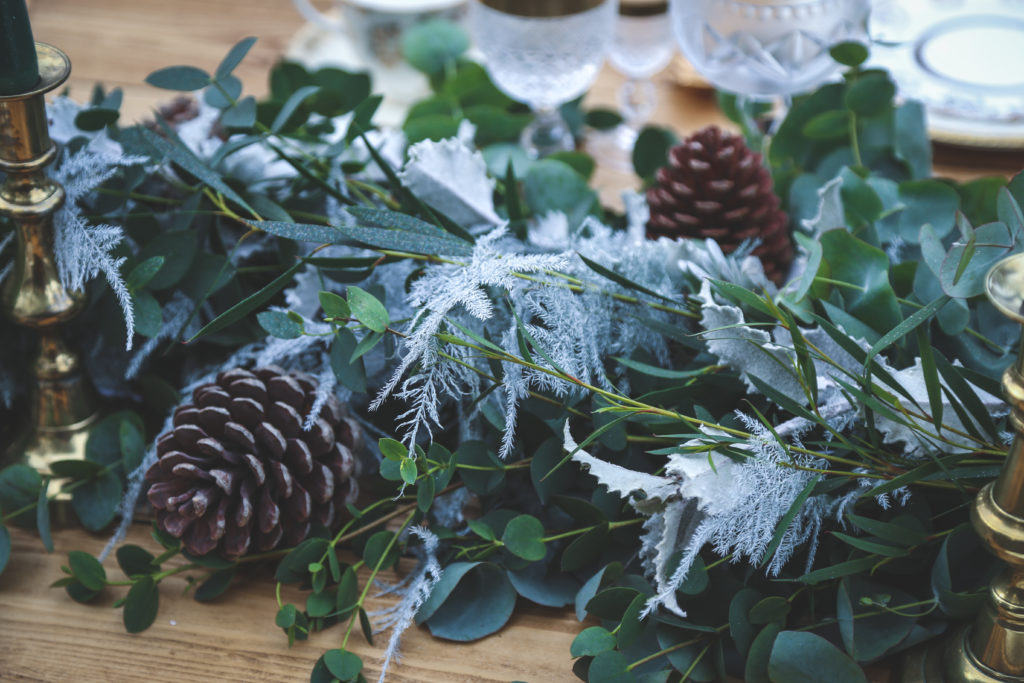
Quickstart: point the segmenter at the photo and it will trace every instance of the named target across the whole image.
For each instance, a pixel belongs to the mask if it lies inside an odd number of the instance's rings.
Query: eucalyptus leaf
[[[0,523],[0,574],[2,574],[9,561],[11,553],[11,538],[10,533],[6,526]]]
[[[475,640],[491,634],[503,627],[511,616],[515,604],[516,592],[503,571],[495,565],[487,563],[470,563],[456,562],[445,567],[440,580],[417,613],[416,622],[426,624],[434,636],[445,639],[465,642]]]
[[[812,633],[803,631],[782,631],[775,639],[769,663],[769,675],[772,681],[780,683],[818,683],[824,678],[835,683],[867,683],[867,679],[860,667],[851,659],[822,637]]]
[[[138,633],[147,629],[155,620],[159,606],[159,593],[157,585],[152,576],[145,575],[136,580],[128,592],[123,611],[123,619],[125,628],[128,633]]]

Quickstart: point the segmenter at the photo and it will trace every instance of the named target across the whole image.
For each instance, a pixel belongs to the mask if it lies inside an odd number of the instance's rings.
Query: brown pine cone
[[[762,262],[767,277],[779,284],[785,278],[794,255],[786,214],[779,209],[779,201],[772,190],[773,184],[770,173],[761,165],[762,156],[750,150],[740,136],[724,133],[714,125],[695,133],[669,152],[669,165],[658,170],[657,185],[648,190],[647,197],[651,213],[646,235],[653,240],[663,236],[671,238],[713,238],[726,254],[733,252],[746,240],[760,240],[753,252]]]
[[[356,452],[361,448],[361,432],[339,401],[331,395],[310,432],[303,430],[303,423],[315,398],[317,382],[307,375],[271,366],[251,370],[235,369],[220,373],[214,383],[204,385],[193,391],[192,402],[176,409],[172,429],[157,440],[158,461],[147,471],[148,497],[157,512],[157,526],[181,540],[188,553],[201,556],[216,550],[225,558],[237,558],[250,550],[269,551],[281,544],[294,545],[306,538],[314,521],[332,529],[339,521],[345,505],[358,497]]]

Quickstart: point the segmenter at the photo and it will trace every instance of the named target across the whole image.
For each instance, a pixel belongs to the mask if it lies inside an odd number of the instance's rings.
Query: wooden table
[[[62,576],[59,568],[71,549],[98,553],[106,538],[70,528],[55,533],[56,553],[48,555],[34,535],[15,530],[13,558],[0,580],[0,681],[75,681],[111,683],[122,681],[306,681],[314,662],[324,650],[339,646],[340,633],[336,627],[290,649],[281,631],[274,626],[273,582],[262,576],[246,577],[215,605],[203,605],[183,596],[184,576],[171,577],[161,587],[162,608],[155,624],[142,635],[125,634],[119,612],[108,608],[125,589],[108,589],[98,600],[100,607],[79,605],[48,584]],[[212,69],[236,40],[251,34],[261,39],[237,72],[252,93],[266,93],[266,73],[304,22],[287,0],[29,0],[36,39],[61,46],[72,58],[71,95],[85,101],[95,81],[124,88],[123,117],[130,122],[144,117],[169,94],[142,83],[145,76],[158,67],[186,63]],[[404,640],[404,663],[392,668],[389,682],[524,681],[535,683],[576,680],[570,671],[569,645],[581,627],[570,611],[539,608],[522,599],[510,624],[499,633],[475,644],[454,644],[433,639],[424,629],[410,629]],[[685,134],[712,123],[727,125],[709,91],[677,88],[668,74],[657,76],[660,102],[652,120]],[[938,173],[963,180],[994,172],[1010,173],[1024,165],[1019,156],[940,151]],[[637,183],[631,175],[600,168],[596,180],[606,202],[617,203],[618,192]],[[588,103],[615,106],[621,77],[606,68],[589,96]],[[365,660],[368,678],[375,681],[381,661],[382,643],[373,648],[356,635],[353,648]],[[128,540],[154,549],[146,526],[135,527]],[[116,564],[108,559],[108,574],[117,575]],[[302,596],[286,594],[285,598],[301,603]]]

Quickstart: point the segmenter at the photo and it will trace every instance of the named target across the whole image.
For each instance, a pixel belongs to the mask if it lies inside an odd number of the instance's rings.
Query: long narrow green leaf
[[[942,457],[935,461],[926,463],[876,486],[862,494],[861,498],[873,498],[926,479],[940,470],[942,466],[954,464],[970,455],[957,453]]]
[[[628,289],[638,291],[666,302],[675,303],[673,300],[639,284],[632,281],[618,273],[588,258],[577,252],[580,259],[592,270],[598,274]]]
[[[867,359],[864,363],[865,365],[882,351],[914,330],[929,319],[951,299],[948,295],[942,295],[923,308],[919,309],[887,333],[871,347],[867,354]]]
[[[935,352],[934,357],[938,371],[950,389],[963,404],[980,427],[985,430],[990,438],[998,439],[998,432],[990,414],[973,389],[963,378],[955,367],[951,364],[939,353]],[[964,426],[970,426],[966,422]]]
[[[285,103],[275,118],[270,128],[273,133],[279,133],[294,113],[308,98],[317,93],[320,89],[319,87],[310,85],[301,87],[292,94]]]
[[[253,222],[253,226],[271,234],[298,241],[325,243],[337,243],[352,241],[374,248],[430,255],[439,254],[459,256],[468,256],[472,250],[472,245],[450,235],[439,231],[433,235],[427,235],[417,232],[411,232],[396,228],[352,226],[330,226],[272,221]]]
[[[578,443],[576,448],[568,453],[543,476],[539,481],[544,481],[569,461],[574,455],[582,450],[599,438],[605,433],[619,424],[634,416],[630,413],[620,416],[612,420],[598,428],[582,441]]]
[[[361,206],[357,206],[348,210],[349,213],[364,222],[377,227],[398,230],[430,236],[446,236],[446,232],[437,226],[414,217],[400,212]]]
[[[804,387],[810,395],[810,405],[817,405],[818,401],[817,370],[801,330],[793,316],[788,310],[780,308],[779,312],[783,317],[792,339],[798,366],[801,372]]]
[[[298,261],[286,271],[255,293],[244,299],[227,310],[208,323],[187,342],[190,343],[204,336],[218,331],[242,319],[251,312],[262,305],[292,281],[294,275],[303,265],[302,261]]]
[[[883,544],[870,541],[838,532],[832,532],[832,535],[847,544],[853,547],[863,551],[886,557],[901,557],[907,555],[907,551],[903,548]]]
[[[942,390],[930,341],[924,328],[918,328],[917,333],[918,351],[921,361],[923,374],[929,401],[932,419],[937,433],[941,434],[943,411]]]
[[[616,356],[611,358],[624,366],[645,375],[655,377],[667,379],[688,379],[706,374],[704,369],[687,371],[678,371],[651,365],[627,358]]]
[[[51,533],[49,501],[48,498],[48,490],[51,480],[49,477],[45,477],[42,482],[36,508],[36,524],[40,539],[48,552],[53,552],[54,548]]]
[[[768,304],[760,297],[752,291],[729,282],[709,278],[709,282],[722,294],[735,301],[742,304],[746,304],[772,318],[777,317]]]
[[[255,215],[254,211],[246,201],[226,184],[218,174],[208,167],[175,137],[176,144],[144,127],[139,127],[139,132],[147,142],[161,154],[177,164],[228,199]]]
[[[217,68],[215,72],[215,79],[221,79],[229,76],[245,57],[258,39],[255,37],[246,37],[233,46]]]
[[[819,583],[823,581],[836,579],[841,577],[859,573],[873,567],[879,560],[875,557],[866,557],[839,563],[828,567],[806,573],[797,579],[800,583],[811,584]]]

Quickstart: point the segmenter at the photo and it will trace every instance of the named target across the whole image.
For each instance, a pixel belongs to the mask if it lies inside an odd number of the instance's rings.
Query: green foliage
[[[1024,180],[989,179],[964,185],[929,178],[931,159],[920,104],[895,102],[890,77],[864,66],[864,47],[845,43],[832,56],[851,68],[842,79],[796,100],[767,147],[766,161],[807,258],[805,271],[777,293],[714,280],[714,297],[745,316],[736,327],[763,330],[792,353],[780,365],[802,396],[716,360],[694,327],[700,283],[683,282],[679,298],[660,294],[631,273],[632,263],[581,255],[579,278],[538,272],[530,297],[553,285],[598,301],[610,297],[634,331],[664,341],[660,351],[640,350],[603,357],[599,377],[575,377],[556,366],[539,333],[557,311],[538,308],[510,329],[521,355],[510,354],[492,321],[470,330],[457,315],[447,318],[435,349],[481,362],[477,390],[455,413],[442,406],[431,442],[379,439],[382,462],[359,482],[367,505],[337,508],[335,524],[276,556],[275,580],[303,592],[296,605],[278,600],[275,622],[290,644],[338,623],[348,630],[313,668],[311,680],[361,680],[364,662],[347,648],[356,624],[373,641],[366,600],[374,580],[420,541],[404,531],[418,525],[437,535],[442,576],[415,615],[436,637],[463,642],[491,635],[508,623],[519,596],[539,605],[574,606],[578,619],[592,619],[571,645],[576,671],[589,681],[713,680],[727,671],[751,681],[863,680],[859,664],[898,653],[950,620],[976,612],[992,566],[965,523],[968,498],[1001,464],[1004,419],[987,411],[979,390],[995,393],[1019,332],[980,303],[984,275],[993,262],[1024,245]],[[100,530],[114,518],[127,474],[140,463],[156,424],[178,401],[174,394],[157,410],[150,387],[179,387],[193,367],[220,365],[243,345],[272,337],[303,342],[322,352],[341,385],[358,394],[373,392],[401,354],[395,343],[420,325],[395,301],[429,268],[460,268],[474,257],[474,234],[415,197],[368,135],[379,103],[367,75],[281,62],[270,73],[270,96],[258,102],[232,73],[254,43],[245,38],[213,70],[174,66],[149,76],[157,88],[204,92],[231,138],[210,158],[191,152],[172,129],[118,128],[119,92],[100,93],[76,121],[82,133],[104,128],[130,152],[148,157],[147,170],[121,171],[86,206],[98,222],[123,224],[132,242],[122,269],[136,308],[139,334],[157,342],[155,361],[123,395],[133,410],[107,417],[93,428],[85,460],[54,462],[49,483],[24,465],[0,469],[0,571],[9,562],[11,524],[36,525],[44,544],[49,540],[47,498],[64,488],[85,527]],[[741,463],[777,445],[782,468],[813,457],[806,485],[776,517],[755,562],[703,548],[675,595],[687,617],[645,608],[659,591],[639,572],[657,549],[637,541],[653,527],[638,511],[656,509],[660,500],[633,495],[634,506],[602,487],[563,450],[562,433],[568,419],[585,450],[607,463],[652,477],[670,476],[665,459],[685,451]],[[464,42],[449,25],[428,24],[406,34],[406,54],[431,79],[432,95],[411,108],[402,126],[410,141],[451,136],[462,119],[471,121],[494,184],[495,211],[520,239],[549,211],[566,212],[574,230],[596,215],[618,230],[625,220],[601,208],[589,183],[595,161],[578,152],[533,161],[515,144],[531,115],[496,88],[482,67],[463,58]],[[75,552],[59,585],[80,602],[127,587],[119,599],[126,630],[139,633],[156,619],[161,580],[185,573],[198,601],[216,601],[240,572],[236,562],[181,553],[179,540],[155,531],[155,551],[127,545],[116,552],[124,581],[110,581],[96,558]],[[814,559],[802,554],[770,577],[765,572],[810,509],[832,496],[847,496],[840,527],[828,516]],[[520,405],[517,447],[505,461],[497,457],[505,417],[503,373],[512,366],[543,370],[551,385],[533,386]],[[632,154],[638,176],[649,183],[678,138],[668,129],[647,128]],[[831,384],[863,419],[853,427],[821,414],[820,367],[836,368]],[[89,289],[90,310],[70,333],[111,328],[113,293],[99,283]],[[295,175],[252,183],[234,156],[258,149]],[[912,456],[880,431],[883,420],[897,423],[938,452]],[[570,104],[562,110],[577,128],[616,126],[617,114]],[[439,515],[459,488],[472,493],[472,520]],[[384,434],[394,434],[400,411],[390,402],[366,416]],[[303,315],[287,311],[283,295],[302,271]],[[753,138],[759,111],[722,98]],[[911,395],[900,374],[919,360],[923,391]],[[796,418],[804,420],[798,447],[773,431]],[[409,265],[401,279],[368,281],[398,262]],[[509,305],[496,286],[480,288],[496,307]],[[462,439],[456,422],[474,418],[474,440]],[[319,252],[329,244],[368,250],[346,255]],[[738,408],[765,429],[758,433],[734,416]],[[661,571],[670,575],[682,556],[671,551]],[[325,216],[328,202],[346,211],[344,221]],[[352,121],[337,132],[330,119],[344,114]],[[958,435],[942,423],[956,416],[963,426]],[[131,358],[112,350],[121,374]],[[889,511],[874,501],[888,494]]]

